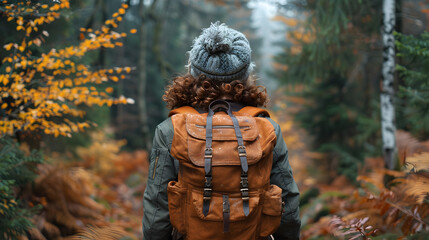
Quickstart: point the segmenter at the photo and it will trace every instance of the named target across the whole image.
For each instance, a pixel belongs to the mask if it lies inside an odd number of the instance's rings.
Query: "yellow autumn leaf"
[[[121,8],[118,9],[119,14],[125,14],[125,9]]]
[[[12,48],[13,44],[14,43],[10,43],[8,44],[7,44],[3,46],[6,50],[7,51],[8,51]]]
[[[108,87],[104,90],[108,93],[113,93],[114,89],[112,87]]]
[[[22,17],[18,17],[17,21],[16,21],[18,25],[23,25],[23,18]]]
[[[3,109],[7,108],[8,104],[7,103],[3,103],[1,106],[1,109]]]

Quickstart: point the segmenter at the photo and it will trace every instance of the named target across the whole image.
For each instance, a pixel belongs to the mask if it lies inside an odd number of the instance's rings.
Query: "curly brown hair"
[[[202,75],[196,78],[189,74],[188,74],[174,78],[171,84],[167,86],[166,90],[162,98],[167,104],[168,108],[173,109],[184,106],[193,106],[191,107],[207,110],[210,103],[217,99],[227,99],[244,104],[248,106],[262,106],[266,107],[269,100],[267,92],[265,87],[254,85],[254,79],[251,77],[245,82],[237,80],[227,83],[221,83],[213,81],[204,75]]]

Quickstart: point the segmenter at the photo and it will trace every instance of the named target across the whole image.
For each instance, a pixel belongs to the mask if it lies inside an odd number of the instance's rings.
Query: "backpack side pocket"
[[[281,199],[282,190],[281,188],[273,184],[265,191],[264,198],[261,220],[260,237],[266,237],[274,233],[280,225],[282,212],[282,197]]]
[[[185,235],[186,229],[185,215],[186,197],[186,189],[179,186],[177,181],[169,181],[167,188],[168,198],[168,202],[170,221],[173,226],[183,235]]]

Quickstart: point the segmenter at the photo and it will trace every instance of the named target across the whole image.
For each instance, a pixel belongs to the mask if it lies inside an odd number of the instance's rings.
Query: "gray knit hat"
[[[246,80],[253,69],[254,64],[251,61],[251,51],[248,40],[246,38],[242,33],[230,28],[224,24],[217,22],[211,25],[209,28],[203,29],[202,34],[194,40],[192,48],[189,52],[189,71],[192,76],[197,77],[202,74],[213,80],[224,82],[230,82],[234,80]]]

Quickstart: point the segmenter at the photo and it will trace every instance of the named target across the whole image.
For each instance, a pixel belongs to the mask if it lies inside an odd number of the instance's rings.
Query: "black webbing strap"
[[[233,122],[234,128],[236,134],[238,145],[238,152],[240,160],[242,170],[241,175],[241,182],[240,180],[241,187],[240,191],[241,191],[243,203],[243,209],[245,216],[248,216],[249,212],[249,199],[248,178],[248,166],[246,149],[244,145],[243,139],[237,118],[233,115],[230,109],[228,109],[227,113],[231,118]]]
[[[230,218],[230,206],[229,199],[228,195],[223,195],[223,218],[224,228],[223,232],[229,232]]]
[[[214,111],[213,110],[209,108],[209,111],[206,122],[206,137],[205,152],[204,161],[205,175],[205,179],[203,197],[203,213],[206,217],[209,211],[212,191],[212,170],[211,172],[212,164],[212,136],[213,138],[212,131],[212,121],[214,113]]]
[[[242,169],[241,174],[241,182],[240,180],[241,189],[240,189],[242,197],[243,203],[243,210],[246,217],[249,213],[249,200],[248,177],[248,166],[246,149],[244,143],[237,118],[232,114],[230,106],[228,102],[220,100],[216,100],[211,103],[209,107],[209,112],[207,117],[206,128],[206,134],[205,157],[205,179],[203,201],[203,212],[204,216],[207,216],[209,210],[211,197],[212,187],[212,174],[211,170],[212,166],[212,140],[213,136],[212,133],[213,125],[212,127],[213,122],[212,122],[215,109],[224,108],[232,120],[238,144],[238,152]],[[229,217],[228,219],[228,227],[229,225]]]

